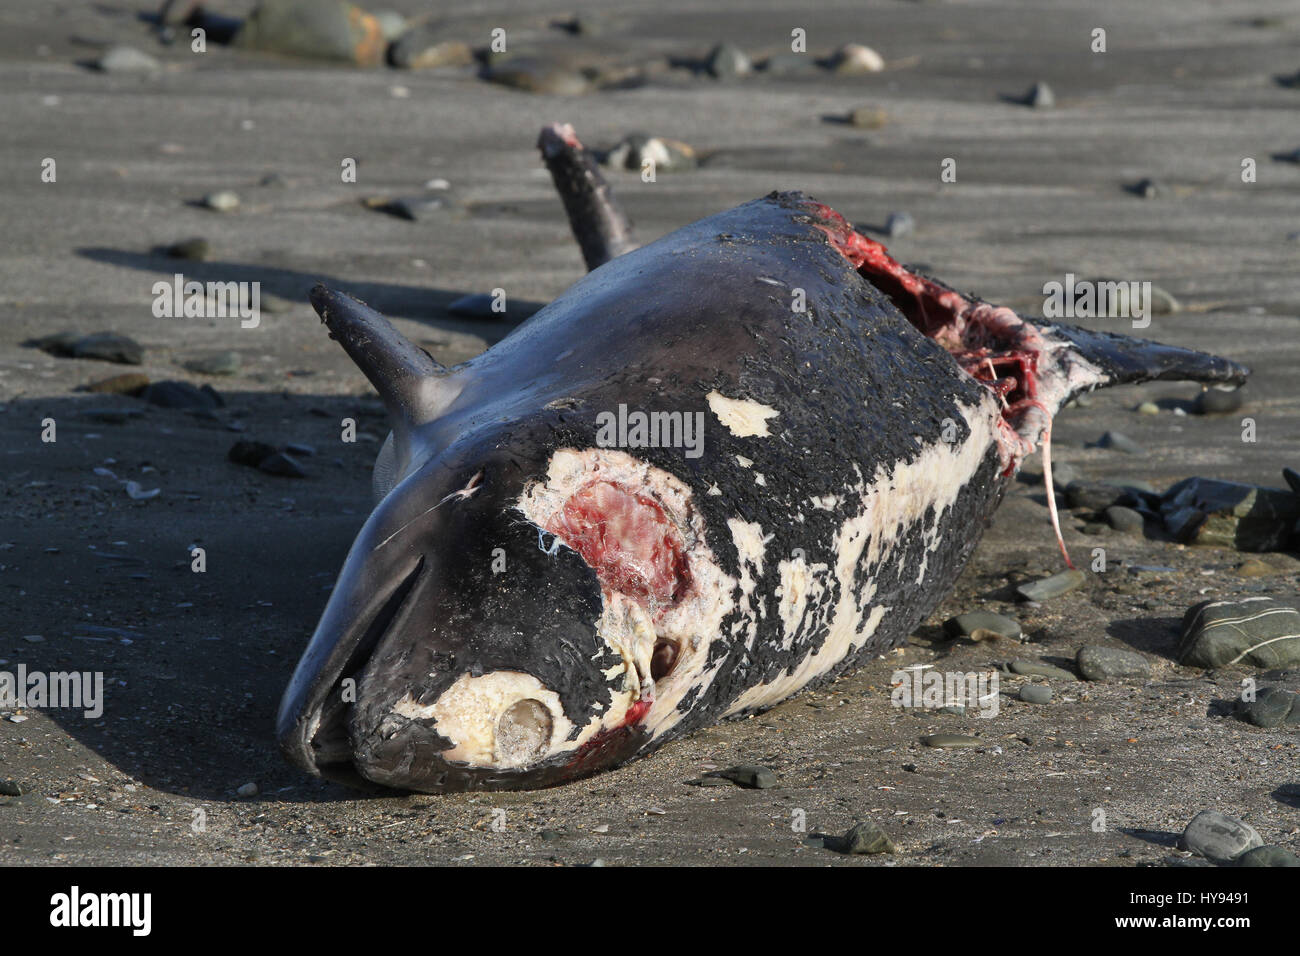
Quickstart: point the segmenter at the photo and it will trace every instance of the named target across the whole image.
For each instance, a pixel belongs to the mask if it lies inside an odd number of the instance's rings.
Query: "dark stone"
[[[777,776],[771,769],[760,765],[738,765],[717,772],[715,776],[729,780],[742,787],[754,789],[768,789],[774,787],[777,782]]]
[[[1105,509],[1105,515],[1112,528],[1125,533],[1142,535],[1145,525],[1144,515],[1133,509],[1113,504]]]
[[[1247,722],[1262,728],[1272,728],[1285,724],[1294,710],[1297,697],[1294,693],[1279,687],[1269,687],[1259,691],[1254,701],[1243,701],[1238,703],[1238,711]]]
[[[1019,640],[1022,633],[1019,623],[1015,620],[990,611],[976,610],[957,615],[944,622],[944,630],[950,637],[969,636],[979,629],[989,630],[1009,639]]]
[[[227,459],[234,463],[250,467],[256,467],[265,459],[276,453],[276,447],[263,442],[248,440],[239,440],[232,445],[227,454]]]
[[[730,79],[750,73],[752,69],[752,65],[747,55],[735,45],[728,43],[721,43],[712,50],[706,62],[706,68],[711,75],[719,79]]]
[[[1193,404],[1193,411],[1199,414],[1224,414],[1234,412],[1240,409],[1243,403],[1242,389],[1227,390],[1216,388],[1207,388],[1199,392]]]
[[[1267,597],[1254,597],[1236,601],[1203,601],[1187,609],[1182,622],[1182,633],[1176,653],[1180,664],[1208,668],[1215,668],[1240,663],[1263,668],[1285,667],[1300,664],[1300,610]]]
[[[211,258],[212,251],[210,242],[200,236],[175,243],[165,248],[164,254],[172,258],[196,261],[205,261]]]
[[[1247,552],[1284,551],[1289,549],[1295,536],[1294,530],[1300,518],[1300,497],[1289,489],[1275,489],[1241,483],[1194,477],[1178,482],[1167,491],[1158,505],[1167,529],[1183,543],[1228,547]]]
[[[1102,681],[1126,678],[1142,678],[1150,675],[1150,666],[1145,657],[1135,652],[1111,648],[1100,645],[1087,645],[1079,649],[1076,658],[1076,665],[1083,676],[1088,680]]]
[[[306,472],[298,462],[291,456],[283,452],[276,452],[259,462],[257,467],[262,471],[269,474],[286,477],[302,478],[306,476]]]
[[[1278,845],[1262,845],[1249,850],[1237,857],[1236,861],[1239,866],[1254,867],[1300,867],[1300,857],[1288,849]]]
[[[261,0],[246,20],[234,39],[234,45],[244,49],[316,59],[349,62],[356,65],[371,66],[381,64],[386,47],[382,26],[376,18],[344,0]]]
[[[151,404],[166,408],[189,409],[212,409],[224,406],[224,402],[216,391],[209,386],[196,387],[186,382],[169,380],[149,384],[139,392],[138,397]]]
[[[892,854],[896,852],[896,846],[886,833],[875,823],[869,821],[855,824],[844,836],[844,853],[851,855]]]
[[[70,357],[92,359],[121,364],[138,365],[142,363],[143,353],[142,347],[129,337],[110,332],[102,332],[85,336],[77,340],[70,349]]]

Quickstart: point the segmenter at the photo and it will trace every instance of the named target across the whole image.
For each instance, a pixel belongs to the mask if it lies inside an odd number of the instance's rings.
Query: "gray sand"
[[[132,2],[71,8],[9,0],[0,11],[1,164],[0,385],[5,530],[0,533],[0,666],[105,671],[109,686],[102,720],[51,709],[0,720],[0,779],[20,780],[32,792],[0,801],[0,863],[468,863],[1139,864],[1164,859],[1190,817],[1210,806],[1245,819],[1269,842],[1300,848],[1296,732],[1256,729],[1227,714],[1244,672],[1201,673],[1170,660],[1181,611],[1205,597],[1262,594],[1295,600],[1300,560],[1264,554],[1277,573],[1242,579],[1239,554],[1082,529],[1078,515],[1062,516],[1075,560],[1104,545],[1111,570],[1037,609],[1013,605],[1013,585],[1060,569],[1040,485],[1016,484],[957,589],[907,647],[763,715],[708,729],[609,775],[540,793],[370,798],[307,778],[280,761],[271,736],[277,700],[366,509],[374,440],[341,444],[337,420],[352,415],[370,440],[386,429],[364,382],[306,305],[305,290],[319,277],[361,295],[446,363],[460,361],[505,335],[509,323],[446,317],[452,298],[500,287],[519,300],[550,300],[581,274],[581,261],[533,145],[542,122],[572,121],[587,142],[607,145],[634,129],[674,137],[715,155],[704,167],[648,183],[617,173],[613,183],[645,239],[777,188],[802,188],[863,225],[906,209],[918,228],[889,247],[960,288],[1032,313],[1045,283],[1071,273],[1149,279],[1178,297],[1185,310],[1153,318],[1148,337],[1222,353],[1254,368],[1245,411],[1213,418],[1136,415],[1138,402],[1192,399],[1196,385],[1162,384],[1108,391],[1056,419],[1054,455],[1096,478],[1137,477],[1162,487],[1192,473],[1280,486],[1280,467],[1300,465],[1299,296],[1300,167],[1268,159],[1300,146],[1300,93],[1273,80],[1299,70],[1300,18],[1288,2],[845,3],[793,16],[771,1],[711,14],[712,2],[623,3],[607,35],[579,42],[548,26],[570,3],[531,4],[554,12],[448,14],[447,32],[478,47],[496,25],[520,44],[622,57],[701,56],[724,37],[755,55],[779,51],[793,26],[806,27],[814,53],[857,38],[897,65],[874,77],[753,77],[723,84],[661,67],[646,86],[568,98],[524,94],[482,82],[472,72],[359,71],[155,43]],[[1050,705],[1020,703],[1009,677],[995,719],[904,713],[889,705],[890,673],[909,663],[976,671],[1020,656],[1065,663],[1087,642],[1145,651],[1154,668],[1146,682],[1056,683]],[[257,280],[293,305],[247,331],[230,319],[154,319],[150,286],[183,266],[188,278]],[[122,371],[215,385],[228,404],[215,421],[75,388]],[[47,356],[20,343],[62,329],[128,333],[148,349],[140,369]],[[315,445],[307,480],[280,479],[225,463],[234,421],[248,438]],[[947,642],[936,625],[975,606],[1017,615],[1031,644]],[[361,197],[416,194],[434,176],[450,181],[456,208],[413,223],[362,208]],[[803,844],[808,833],[841,833],[860,819],[878,822],[900,847],[896,857],[847,857]],[[120,41],[160,56],[166,68],[155,78],[96,74],[77,64]],[[736,762],[766,764],[781,778],[773,790],[692,787],[685,781]],[[240,375],[211,380],[184,370],[185,360],[224,349],[242,355]],[[211,240],[213,261],[173,264],[149,251],[195,235]],[[892,122],[871,132],[825,120],[867,103],[885,108]],[[1056,91],[1056,108],[1036,111],[1001,100],[1043,79]],[[1112,428],[1146,448],[1139,458],[1085,446]],[[978,734],[984,746],[950,751],[920,746],[922,734]],[[220,188],[239,192],[242,208],[224,215],[189,204]],[[1121,188],[1147,175],[1168,184],[1173,195],[1147,202]],[[124,425],[93,422],[80,411],[111,406],[145,410]],[[162,493],[135,502],[99,466]],[[1092,27],[1108,28],[1108,53],[1087,52]],[[188,571],[192,543],[207,548],[207,573]],[[360,183],[339,182],[342,158],[358,159]],[[1241,443],[1241,414],[1257,420],[1259,442]],[[58,183],[39,182],[41,158],[57,158]],[[939,183],[942,158],[957,158],[958,183]],[[39,442],[39,421],[57,419],[58,443]],[[1242,157],[1258,160],[1258,183],[1240,182]],[[1138,580],[1122,564],[1171,567]],[[395,0],[382,5],[412,13],[429,5]]]

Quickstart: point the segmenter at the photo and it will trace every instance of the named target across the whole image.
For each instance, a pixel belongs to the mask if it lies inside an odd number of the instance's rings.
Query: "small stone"
[[[1025,94],[1024,103],[1028,106],[1041,109],[1054,107],[1055,101],[1053,92],[1047,83],[1038,80]]]
[[[257,466],[259,470],[269,474],[286,477],[301,478],[307,476],[305,471],[295,458],[284,452],[276,452],[259,462]]]
[[[717,772],[712,775],[729,780],[742,787],[754,789],[769,789],[777,785],[777,776],[771,769],[760,765],[738,765]]]
[[[0,795],[11,796],[21,796],[28,791],[20,782],[10,779],[0,779]]]
[[[1065,497],[1068,505],[1072,508],[1086,509],[1092,511],[1103,512],[1111,506],[1127,506],[1138,503],[1140,499],[1136,493],[1138,489],[1109,482],[1072,481],[1065,488]]]
[[[1049,704],[1053,697],[1053,693],[1050,687],[1037,684],[1028,684],[1021,687],[1017,697],[1022,701],[1037,704]]]
[[[1133,509],[1113,504],[1105,509],[1105,515],[1112,528],[1123,533],[1135,534],[1139,535],[1143,533],[1145,525],[1144,515]]]
[[[1024,600],[1039,602],[1053,598],[1079,587],[1086,579],[1082,571],[1075,569],[1069,569],[1046,578],[1018,585],[1015,592]]]
[[[490,82],[528,92],[568,96],[579,95],[589,92],[592,83],[581,73],[571,70],[558,62],[530,57],[512,57],[489,66],[484,78]]]
[[[175,243],[165,248],[165,253],[168,257],[196,261],[205,261],[211,258],[212,249],[208,240],[201,238],[192,238]]]
[[[1136,410],[1138,414],[1153,416],[1159,415],[1160,411],[1159,406],[1150,401],[1141,403],[1137,406]]]
[[[852,126],[865,129],[878,129],[884,127],[888,122],[889,117],[886,111],[878,107],[864,106],[852,110],[848,115],[848,123]]]
[[[1192,819],[1178,841],[1178,847],[1216,862],[1225,863],[1234,860],[1249,850],[1263,844],[1261,837],[1250,825],[1215,810],[1204,810]]]
[[[698,157],[693,147],[681,141],[662,137],[650,137],[640,133],[632,133],[602,155],[602,162],[611,167],[640,172],[649,164],[657,171],[677,171],[695,168],[698,164]]]
[[[141,399],[158,407],[185,409],[212,409],[224,406],[224,401],[212,387],[207,385],[198,387],[186,382],[167,380],[149,384],[137,395]]]
[[[1198,414],[1206,415],[1211,414],[1225,414],[1238,411],[1242,406],[1243,402],[1242,389],[1225,390],[1211,387],[1199,392],[1193,404],[1193,411]]]
[[[231,190],[223,190],[207,194],[201,203],[207,208],[219,212],[232,212],[240,206],[240,197]]]
[[[30,634],[26,635],[23,635],[21,639],[29,643],[43,643],[45,640],[44,636],[39,634]]]
[[[399,12],[386,10],[374,12],[373,16],[379,26],[382,37],[389,42],[394,41],[406,31],[408,26],[406,18]]]
[[[888,215],[884,228],[885,235],[892,238],[897,238],[913,233],[915,226],[915,219],[907,212],[895,212]]]
[[[387,56],[391,65],[398,68],[416,70],[470,66],[474,61],[472,50],[464,42],[444,40],[421,30],[414,30],[405,34],[390,46]]]
[[[377,207],[382,211],[409,221],[421,221],[427,219],[433,214],[447,207],[448,201],[442,197],[420,195],[416,196],[401,197],[390,200]]]
[[[1150,666],[1145,657],[1138,653],[1099,645],[1086,645],[1079,650],[1076,656],[1076,666],[1085,679],[1093,681],[1104,681],[1128,678],[1144,678],[1150,676]]]
[[[1086,476],[1075,466],[1066,462],[1062,462],[1053,464],[1053,484],[1058,493],[1074,482],[1086,482]]]
[[[1019,640],[1022,633],[1019,623],[1013,619],[990,611],[976,610],[957,615],[944,622],[944,631],[951,637],[970,636],[977,630],[983,629],[992,631],[1001,636],[1013,640]]]
[[[91,393],[133,395],[138,392],[149,384],[149,380],[147,376],[141,373],[126,373],[93,382],[85,386],[84,390]]]
[[[277,452],[276,447],[263,442],[248,440],[239,440],[232,445],[227,454],[227,459],[233,463],[250,467],[256,467],[264,460]]]
[[[884,831],[873,822],[867,821],[855,825],[848,830],[844,836],[844,853],[851,855],[894,854],[897,847]]]
[[[1249,559],[1236,566],[1235,572],[1239,577],[1248,578],[1264,577],[1277,573],[1277,569],[1263,561],[1256,559]]]
[[[260,0],[234,37],[234,46],[245,49],[315,59],[347,62],[362,66],[374,66],[382,62],[386,47],[382,26],[376,17],[343,0]]]
[[[1169,488],[1159,502],[1159,508],[1167,529],[1182,543],[1234,548],[1246,552],[1290,551],[1300,517],[1300,497],[1288,489],[1275,489],[1235,482],[1195,477],[1178,482]]]
[[[184,368],[197,373],[218,376],[227,376],[236,374],[241,366],[241,360],[239,354],[233,351],[226,351],[207,356],[189,360],[184,363]]]
[[[1277,687],[1270,687],[1259,690],[1254,701],[1238,702],[1238,710],[1243,719],[1256,726],[1263,728],[1271,728],[1280,726],[1288,721],[1295,708],[1297,695],[1283,688]]]
[[[70,352],[71,357],[91,359],[121,364],[138,365],[142,363],[143,349],[139,344],[129,337],[110,332],[103,332],[89,335],[79,339],[73,344]]]
[[[731,79],[749,74],[752,70],[752,64],[749,58],[739,47],[729,43],[720,43],[710,53],[706,62],[706,68],[711,75],[718,79]]]
[[[95,61],[96,68],[102,72],[116,74],[152,74],[161,70],[161,64],[156,58],[133,47],[121,45],[110,48]]]
[[[238,788],[236,792],[237,796],[246,798],[258,795],[259,791],[258,785],[254,782],[248,782]]]
[[[1037,676],[1056,680],[1077,681],[1078,677],[1074,673],[1044,662],[1019,659],[1011,661],[1009,667],[1014,673],[1026,676]]]
[[[1294,607],[1266,597],[1254,597],[1236,601],[1203,601],[1189,608],[1184,617],[1176,658],[1180,664],[1208,668],[1215,668],[1243,663],[1260,668],[1282,668],[1300,664],[1300,613]]]
[[[836,74],[844,76],[861,75],[880,72],[885,69],[885,62],[878,52],[862,44],[849,43],[842,46],[832,59],[833,69]]]
[[[1130,438],[1117,431],[1106,431],[1097,442],[1095,446],[1130,454],[1142,454],[1145,450]]]
[[[1152,285],[1150,289],[1150,298],[1149,302],[1151,313],[1159,315],[1179,313],[1182,309],[1181,303],[1169,292],[1158,286]]]
[[[978,738],[965,735],[944,733],[921,736],[920,742],[926,746],[939,749],[979,747],[985,742]]]
[[[1168,193],[1167,187],[1152,178],[1144,178],[1126,188],[1133,194],[1145,199],[1155,199],[1165,197]]]
[[[1286,848],[1278,845],[1263,845],[1249,850],[1237,857],[1236,861],[1239,866],[1252,867],[1300,867],[1300,857]]]

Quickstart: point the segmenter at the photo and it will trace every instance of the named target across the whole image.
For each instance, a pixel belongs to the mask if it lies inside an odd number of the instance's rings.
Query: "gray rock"
[[[511,57],[505,60],[492,64],[484,75],[488,81],[527,92],[568,96],[585,94],[591,90],[591,83],[583,74],[555,61],[530,57]]]
[[[855,127],[865,129],[878,129],[888,124],[889,117],[886,111],[878,107],[864,106],[853,110],[847,115],[848,123]]]
[[[1169,190],[1165,185],[1151,178],[1143,178],[1127,188],[1131,193],[1145,199],[1154,199],[1167,197]]]
[[[1049,704],[1053,697],[1053,693],[1050,687],[1037,684],[1028,684],[1021,687],[1018,696],[1021,701],[1038,704]]]
[[[1026,676],[1041,676],[1049,679],[1075,681],[1079,679],[1075,674],[1062,668],[1039,661],[1032,661],[1020,659],[1011,661],[1009,667],[1014,673]]]
[[[276,452],[259,462],[258,469],[268,474],[286,477],[301,478],[306,476],[306,472],[295,458],[284,452]]]
[[[227,454],[227,459],[233,463],[250,467],[256,467],[264,460],[277,452],[276,447],[263,442],[248,440],[239,440],[232,445]]]
[[[405,17],[399,12],[387,10],[374,12],[374,18],[378,25],[383,38],[388,41],[394,41],[407,30],[408,23]]]
[[[944,630],[950,637],[969,636],[979,629],[989,630],[1009,639],[1019,640],[1022,633],[1019,623],[1014,619],[985,610],[976,610],[957,615],[944,622]]]
[[[357,65],[371,66],[381,64],[386,48],[381,26],[374,16],[343,0],[261,0],[243,24],[232,42],[239,48],[306,58],[347,62]]]
[[[934,734],[922,736],[919,741],[926,746],[938,749],[978,747],[983,745],[984,741],[978,738],[965,735],[945,733]]]
[[[1160,414],[1160,407],[1153,402],[1142,402],[1137,406],[1136,410],[1138,414],[1150,416],[1156,416]]]
[[[1040,602],[1053,598],[1079,587],[1086,579],[1084,573],[1077,569],[1068,569],[1046,578],[1017,585],[1016,592],[1023,600]]]
[[[203,238],[196,237],[178,242],[164,248],[164,254],[172,258],[196,261],[205,261],[211,259],[212,251],[209,241]]]
[[[641,133],[632,133],[602,155],[602,162],[611,167],[641,172],[647,162],[652,163],[656,171],[676,171],[695,168],[699,164],[695,149],[684,142],[662,137],[651,137]]]
[[[141,373],[125,373],[93,382],[85,386],[84,390],[91,393],[108,394],[134,395],[148,385],[150,380],[147,376]]]
[[[1127,678],[1142,678],[1150,675],[1150,664],[1140,653],[1112,648],[1100,645],[1087,645],[1079,649],[1076,658],[1076,665],[1085,679],[1095,681],[1103,681]]]
[[[1249,850],[1237,857],[1236,861],[1239,866],[1254,867],[1300,867],[1300,857],[1286,848],[1278,845],[1263,845]]]
[[[229,376],[237,373],[241,366],[241,360],[239,354],[233,351],[227,351],[188,360],[184,363],[184,367],[188,370],[201,374],[220,376]]]
[[[1046,82],[1039,81],[1034,84],[1025,95],[1024,101],[1026,105],[1035,108],[1050,108],[1055,106],[1055,100],[1053,92]]]
[[[1297,695],[1281,687],[1267,687],[1258,692],[1254,701],[1238,702],[1238,710],[1243,719],[1256,726],[1263,728],[1272,728],[1285,724],[1294,711]]]
[[[1069,507],[1101,512],[1112,506],[1122,506],[1127,507],[1140,502],[1140,497],[1136,489],[1111,482],[1072,481],[1065,488],[1064,494]]]
[[[847,831],[844,837],[844,853],[852,855],[891,854],[896,852],[896,846],[886,833],[873,822],[867,821],[855,825]]]
[[[1248,552],[1287,551],[1295,539],[1295,529],[1300,517],[1300,497],[1288,489],[1276,489],[1235,482],[1195,477],[1180,481],[1167,490],[1158,505],[1167,529],[1183,543],[1233,548]]]
[[[1145,449],[1130,438],[1116,431],[1106,431],[1097,442],[1095,446],[1130,454],[1143,454]]]
[[[908,212],[893,212],[888,215],[884,228],[885,235],[891,238],[897,238],[913,233],[915,226],[915,220]]]
[[[0,779],[0,795],[11,796],[18,797],[29,791],[20,782],[10,779]]]
[[[1190,851],[1212,861],[1223,863],[1233,861],[1250,849],[1261,846],[1263,842],[1258,833],[1248,824],[1215,810],[1204,810],[1192,819],[1178,841],[1179,848]]]
[[[409,221],[422,221],[445,209],[449,203],[445,198],[438,196],[417,195],[397,198],[389,201],[378,208],[390,214]]]
[[[156,58],[133,47],[118,44],[107,50],[95,61],[95,67],[101,72],[113,74],[152,74],[161,70],[161,64]]]
[[[1182,622],[1182,633],[1176,653],[1179,664],[1215,668],[1241,663],[1262,668],[1277,668],[1300,664],[1300,613],[1295,608],[1267,597],[1254,597],[1236,601],[1203,601],[1187,609]]]
[[[231,190],[222,190],[205,195],[202,204],[207,208],[219,212],[232,212],[240,206],[240,197]]]
[[[138,397],[151,404],[166,408],[189,409],[212,409],[224,406],[224,402],[216,391],[207,385],[197,387],[186,382],[166,380],[152,383],[141,390]]]
[[[1199,392],[1193,404],[1193,411],[1198,414],[1225,414],[1237,411],[1242,407],[1243,402],[1242,389],[1227,390],[1218,388],[1207,388]]]
[[[391,45],[388,51],[388,61],[394,67],[413,70],[470,66],[474,61],[472,50],[463,42],[444,39],[439,35],[420,28],[406,33]]]
[[[706,68],[711,75],[718,79],[730,79],[749,74],[752,70],[752,64],[748,56],[738,47],[733,44],[724,42],[716,46],[710,53],[706,62]]]
[[[88,335],[79,339],[71,346],[70,357],[92,359],[121,364],[138,365],[142,363],[143,349],[139,344],[129,337],[110,332],[104,332]]]
[[[1140,512],[1124,506],[1114,505],[1105,508],[1105,515],[1112,528],[1120,532],[1139,535],[1143,533],[1145,522],[1144,516]]]
[[[718,772],[714,775],[729,780],[742,787],[754,789],[768,789],[777,785],[777,777],[774,771],[767,767],[759,765],[737,765]]]

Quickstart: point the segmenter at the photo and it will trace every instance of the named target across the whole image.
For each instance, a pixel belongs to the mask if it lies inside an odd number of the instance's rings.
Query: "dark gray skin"
[[[970,407],[997,407],[947,350],[926,336],[833,245],[814,206],[797,193],[773,195],[697,222],[637,251],[606,191],[565,200],[588,261],[606,261],[494,348],[454,370],[442,369],[358,300],[318,287],[311,298],[325,323],[379,390],[394,417],[394,485],[358,534],[318,627],[284,695],[277,728],[282,748],[293,764],[346,783],[436,792],[546,787],[607,769],[746,707],[746,695],[830,650],[831,620],[840,597],[885,609],[866,642],[820,668],[796,689],[817,685],[906,638],[952,587],[1012,476],[995,443],[978,447],[941,508],[917,508],[915,525],[899,525],[881,554],[852,566],[848,578],[825,574],[825,591],[792,633],[779,618],[779,559],[796,553],[811,566],[836,567],[852,507],[810,508],[808,497],[855,487],[872,474],[900,474],[939,442],[973,442]],[[574,745],[580,733],[621,707],[620,657],[599,632],[604,582],[578,551],[544,538],[518,507],[558,450],[597,447],[597,413],[630,408],[704,414],[704,453],[693,459],[674,447],[625,449],[690,488],[690,509],[720,570],[733,583],[752,578],[752,596],[726,594],[734,604],[694,665],[707,673],[677,703],[668,729],[628,708],[626,718]],[[548,722],[546,755],[507,767],[446,759],[454,743],[425,711],[461,682],[503,672],[529,675],[556,694],[571,735],[559,740]],[[1238,384],[1247,372],[1227,360],[1129,339],[1050,326],[1079,348],[1057,358],[1063,366],[1082,359],[1102,375],[1088,386],[1166,376]],[[780,411],[765,438],[733,434],[710,409],[709,393],[740,397]],[[765,562],[750,563],[727,526],[737,520],[763,529]],[[547,163],[575,169],[581,146],[552,132]],[[584,175],[567,179],[579,191],[604,185]],[[806,312],[790,309],[794,289],[804,289]]]

